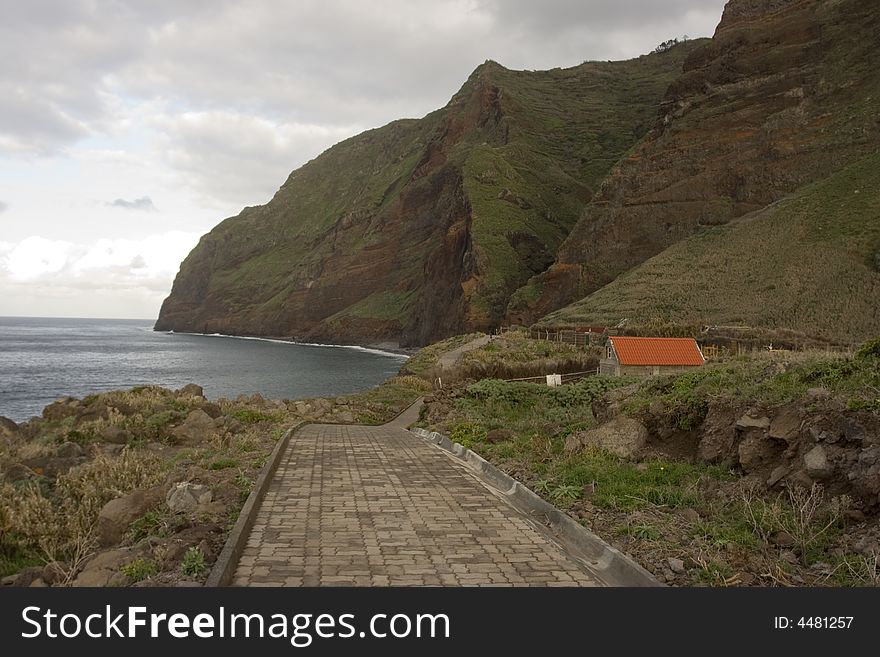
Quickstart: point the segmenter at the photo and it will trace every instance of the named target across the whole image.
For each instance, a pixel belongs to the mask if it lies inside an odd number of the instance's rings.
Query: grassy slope
[[[634,325],[660,322],[693,325],[729,324],[796,329],[815,335],[850,342],[864,340],[880,332],[880,234],[880,155],[872,155],[823,181],[804,188],[790,198],[751,217],[730,225],[709,229],[670,248],[590,296],[544,318],[543,324],[607,324],[626,318]]]

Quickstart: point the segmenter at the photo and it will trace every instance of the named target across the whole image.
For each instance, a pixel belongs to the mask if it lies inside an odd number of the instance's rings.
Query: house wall
[[[599,373],[603,375],[618,376],[621,374],[618,360],[611,358],[600,359],[599,368]]]
[[[702,366],[620,366],[616,375],[633,376],[648,376],[681,373],[695,370]]]

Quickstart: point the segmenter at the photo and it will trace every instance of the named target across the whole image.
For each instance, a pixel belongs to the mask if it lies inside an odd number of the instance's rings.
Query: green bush
[[[473,447],[476,443],[484,441],[486,437],[486,431],[477,424],[468,422],[460,423],[454,427],[449,436],[452,441],[458,443],[467,448]]]
[[[188,549],[185,554],[181,564],[181,569],[184,575],[189,576],[198,576],[204,573],[208,570],[204,555],[199,547],[193,546]]]
[[[120,570],[133,584],[144,580],[157,574],[158,570],[156,563],[147,559],[139,558],[123,566]]]

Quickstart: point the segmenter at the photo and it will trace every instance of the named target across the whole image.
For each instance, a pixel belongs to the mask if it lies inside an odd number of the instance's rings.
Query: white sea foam
[[[366,347],[358,345],[347,345],[316,343],[300,342],[289,340],[251,336],[240,336],[217,333],[207,334],[202,333],[178,332],[171,330],[165,332],[169,334],[198,336],[203,337],[210,337],[231,338],[243,340],[250,340],[283,344],[322,348],[336,348],[352,350],[375,354],[390,358],[401,360],[405,360],[410,357],[405,354],[397,353],[370,347]]]

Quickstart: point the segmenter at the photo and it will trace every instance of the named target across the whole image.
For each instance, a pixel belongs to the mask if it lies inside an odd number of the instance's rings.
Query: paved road
[[[570,556],[539,527],[492,492],[451,456],[404,430],[418,415],[415,407],[393,423],[380,427],[332,425],[306,425],[293,436],[260,509],[231,584],[238,586],[592,586],[599,584],[579,562]]]

